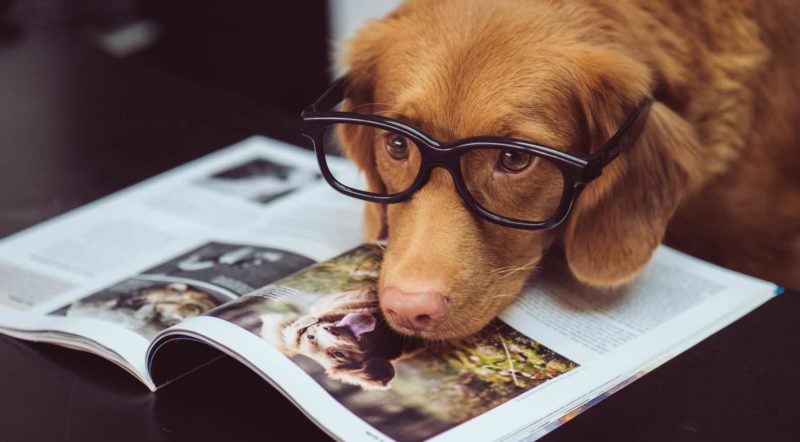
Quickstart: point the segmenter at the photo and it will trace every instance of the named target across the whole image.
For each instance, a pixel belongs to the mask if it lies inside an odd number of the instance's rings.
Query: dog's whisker
[[[491,274],[503,272],[513,268],[514,267],[507,266],[505,267],[501,267],[494,269],[489,272]]]
[[[490,275],[499,275],[503,278],[520,271],[531,269],[536,267],[535,263],[530,263],[522,266],[516,267],[504,267],[500,268],[490,271]]]
[[[483,299],[488,300],[506,298],[516,298],[517,296],[516,294],[512,293],[506,293],[508,294],[504,294],[494,295]]]
[[[531,270],[536,268],[536,266],[530,266],[526,267],[522,267],[515,269],[514,270],[500,276],[500,279],[504,279],[517,273],[522,271]]]
[[[497,269],[490,273],[498,275],[500,279],[504,279],[510,276],[519,272],[529,270],[536,269],[540,258],[538,257],[533,260],[521,266],[517,267],[505,267]]]
[[[538,259],[525,264],[521,266],[513,267],[509,267],[505,268],[498,272],[499,273],[515,272],[518,271],[533,267],[537,264],[538,260]]]

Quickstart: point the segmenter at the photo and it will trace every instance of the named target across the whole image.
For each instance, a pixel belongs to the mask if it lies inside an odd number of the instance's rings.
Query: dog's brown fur
[[[581,195],[567,221],[556,231],[532,232],[501,227],[482,220],[464,206],[448,174],[437,168],[427,185],[408,202],[386,206],[367,205],[367,238],[373,240],[388,228],[388,244],[379,287],[398,286],[404,291],[437,290],[450,295],[450,315],[440,328],[420,335],[430,338],[448,338],[476,332],[513,300],[550,244],[560,244],[570,269],[579,280],[595,286],[616,286],[634,279],[665,235],[669,243],[698,256],[793,287],[800,287],[800,105],[800,8],[794,0],[755,1],[547,0],[410,0],[381,21],[372,22],[349,42],[343,62],[353,78],[344,108],[404,119],[442,141],[480,135],[515,136],[585,156],[599,147],[646,93],[657,97],[638,143],[614,162]],[[365,171],[373,191],[386,185],[375,159],[381,153],[370,130],[360,129],[341,134],[346,153]]]

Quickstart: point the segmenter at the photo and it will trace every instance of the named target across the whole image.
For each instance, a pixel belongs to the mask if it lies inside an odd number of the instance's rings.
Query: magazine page
[[[152,388],[143,366],[145,350],[156,333],[189,317],[195,316],[291,273],[359,244],[361,237],[361,204],[345,198],[331,198],[335,194],[319,177],[314,153],[261,137],[254,137],[0,241],[0,332],[22,338],[46,341],[96,352],[138,374]],[[350,167],[343,159],[340,167]]]
[[[381,315],[375,290],[382,252],[379,246],[363,246],[314,266],[166,331],[151,347],[149,365],[157,384],[170,379],[160,374],[159,364],[170,352],[160,350],[182,339],[202,340],[245,363],[286,394],[308,416],[335,437],[344,440],[517,440],[540,436],[585,407],[647,370],[667,360],[772,297],[773,285],[718,268],[662,247],[641,278],[629,286],[615,291],[593,291],[576,283],[557,263],[548,263],[518,300],[483,331],[465,340],[443,343],[423,342],[399,335],[389,329]]]
[[[531,394],[527,394],[451,431],[445,439],[457,440],[465,434],[498,437],[490,428],[504,428],[503,440],[531,440],[542,436],[594,404],[721,329],[775,296],[777,285],[715,266],[661,245],[641,275],[630,284],[615,290],[593,289],[574,281],[562,260],[547,260],[534,281],[511,306],[500,315],[500,320],[574,362],[578,367],[568,375]]]

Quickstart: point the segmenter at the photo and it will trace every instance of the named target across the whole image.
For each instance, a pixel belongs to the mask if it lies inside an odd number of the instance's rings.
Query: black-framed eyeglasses
[[[317,101],[303,111],[303,134],[312,140],[322,175],[333,188],[346,195],[375,203],[390,204],[407,200],[426,183],[434,167],[441,167],[449,172],[461,197],[472,210],[494,223],[509,227],[534,230],[542,230],[556,227],[565,219],[584,186],[601,175],[603,169],[639,138],[652,102],[652,97],[645,97],[625,120],[614,135],[593,155],[583,158],[531,142],[512,138],[489,136],[474,137],[446,143],[436,140],[406,123],[378,115],[336,111],[336,106],[345,99],[346,76],[334,82]],[[362,147],[375,149],[375,165],[383,183],[379,189],[369,187],[363,174],[353,175],[329,167],[329,157],[340,155],[338,140],[343,132],[369,130],[371,145]]]

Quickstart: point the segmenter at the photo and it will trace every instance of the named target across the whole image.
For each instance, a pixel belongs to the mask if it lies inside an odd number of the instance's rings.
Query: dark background
[[[253,0],[207,1],[197,0],[0,0],[0,238],[252,135],[261,134],[300,144],[298,112],[321,92],[330,80],[328,6],[324,1],[276,2]],[[153,394],[117,367],[89,354],[0,337],[0,440],[320,440],[326,436],[266,382],[232,359],[223,359]],[[619,440],[800,440],[800,418],[798,366],[800,359],[800,297],[790,291],[631,385],[546,437],[550,441]],[[144,29],[144,44],[109,45],[109,38],[130,27]]]

